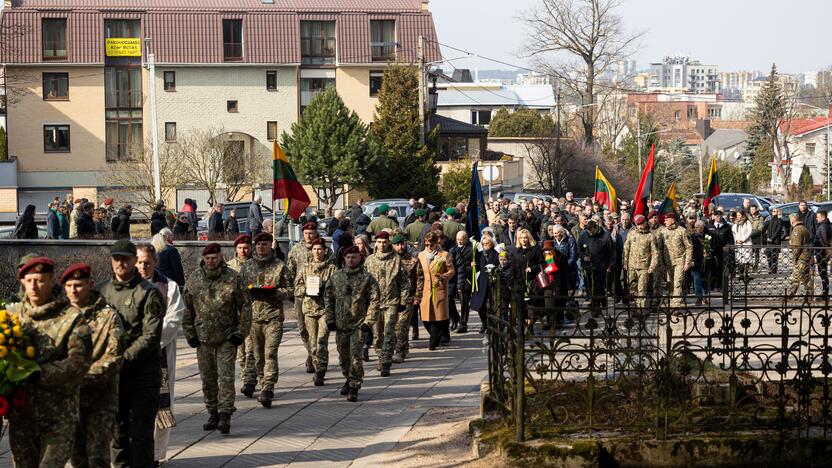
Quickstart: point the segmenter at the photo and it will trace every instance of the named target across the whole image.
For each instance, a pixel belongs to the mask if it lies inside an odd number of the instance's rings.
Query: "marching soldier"
[[[788,296],[791,297],[795,295],[800,285],[804,286],[805,293],[808,297],[814,294],[814,287],[810,272],[811,262],[811,253],[809,248],[810,242],[810,234],[803,221],[798,213],[792,213],[789,217],[792,226],[789,243],[792,250],[792,255],[794,264],[792,274],[789,280]]]
[[[185,304],[186,308],[183,320],[183,330],[189,346],[196,349],[204,402],[209,414],[209,421],[202,426],[204,430],[219,429],[222,434],[229,434],[231,414],[235,411],[234,373],[234,363],[237,347],[241,346],[250,328],[251,318],[240,276],[225,264],[219,244],[211,243],[203,249],[201,266],[190,276],[186,284]]]
[[[361,266],[362,257],[357,247],[351,246],[344,250],[345,267],[335,272],[330,279],[325,290],[325,304],[327,325],[330,331],[335,331],[339,362],[343,375],[347,379],[341,390],[341,395],[348,395],[347,400],[353,402],[357,401],[357,395],[363,381],[364,374],[361,353],[363,339],[362,335],[371,331],[378,313],[380,294],[378,284],[371,274]]]
[[[284,317],[283,301],[292,297],[292,291],[285,264],[277,258],[272,246],[273,237],[267,233],[261,233],[254,237],[254,256],[243,265],[241,272],[243,283],[248,288],[251,311],[251,326],[249,334],[255,360],[256,371],[259,377],[261,389],[257,399],[265,409],[271,407],[274,394],[274,387],[278,379],[278,348],[282,338]]]
[[[326,258],[327,249],[324,239],[318,238],[312,241],[312,259],[304,265],[300,275],[300,280],[304,287],[303,311],[309,336],[315,374],[313,380],[314,385],[321,387],[324,383],[324,379],[328,364],[328,342],[330,332],[327,325],[324,304],[324,289],[327,282],[336,269],[334,265]]]
[[[656,245],[657,261],[650,285],[651,287],[652,298],[655,306],[660,305],[660,295],[662,280],[665,279],[668,260],[664,240],[662,233],[663,227],[659,222],[657,210],[650,210],[648,217],[648,222],[650,230],[654,238]]]
[[[419,238],[425,225],[424,221],[427,213],[425,209],[419,208],[414,211],[415,221],[407,225],[404,229],[408,242],[415,244],[419,242]]]
[[[384,203],[378,207],[378,216],[371,221],[365,232],[367,235],[374,235],[386,229],[394,229],[398,226],[397,222],[389,218],[390,208],[388,204]]]
[[[257,374],[254,357],[249,336],[246,333],[244,343],[238,348],[238,361],[240,366],[241,378],[243,385],[241,389],[241,393],[248,397],[252,397],[257,383]],[[241,234],[234,239],[233,244],[235,251],[235,258],[226,263],[227,267],[239,274],[244,263],[250,259],[252,253],[251,236],[247,234]]]
[[[375,279],[379,286],[380,295],[379,302],[380,312],[374,328],[375,343],[374,344],[378,358],[377,368],[382,376],[389,376],[396,339],[396,327],[400,308],[408,303],[410,296],[410,285],[402,267],[400,257],[390,249],[390,234],[383,230],[376,235],[376,246],[373,254],[365,260],[365,268]]]
[[[665,217],[665,228],[663,231],[663,236],[669,262],[667,266],[668,282],[668,286],[671,294],[670,307],[681,307],[683,303],[681,298],[684,279],[685,274],[689,269],[692,263],[693,253],[692,244],[687,230],[678,226],[674,214],[667,214]]]
[[[397,234],[391,240],[395,254],[399,256],[401,265],[408,282],[408,290],[409,298],[400,308],[399,316],[396,325],[396,338],[395,353],[392,359],[393,363],[403,363],[409,350],[408,332],[414,313],[415,306],[416,278],[416,270],[418,259],[408,252],[405,235]]]
[[[303,241],[295,244],[291,249],[288,255],[287,262],[288,271],[292,278],[294,289],[294,309],[297,316],[298,330],[307,351],[306,370],[307,373],[314,373],[315,369],[312,362],[311,345],[309,341],[309,334],[305,324],[303,304],[305,296],[304,288],[300,277],[305,264],[311,260],[312,256],[311,252],[312,246],[312,242],[319,237],[317,223],[310,221],[303,225],[302,229],[303,235]]]
[[[99,467],[110,466],[110,444],[114,437],[113,430],[118,404],[118,394],[113,390],[118,388],[119,372],[121,367],[122,339],[123,329],[120,318],[93,289],[91,270],[87,264],[79,263],[68,266],[62,275],[60,280],[70,304],[70,311],[77,311],[82,314],[91,330],[91,365],[84,378],[80,391],[80,418],[75,435],[72,465],[76,467]]]
[[[29,330],[35,350],[34,361],[40,366],[39,375],[31,379],[28,386],[29,402],[12,413],[9,419],[9,439],[14,465],[20,467],[63,467],[69,460],[72,453],[74,436],[79,419],[79,406],[80,386],[90,366],[91,333],[82,312],[76,309],[67,309],[66,299],[54,297],[54,262],[46,257],[35,257],[20,267],[18,274],[25,291],[25,300],[7,306],[7,311],[19,320],[21,328]]]
[[[634,219],[637,229],[629,233],[624,245],[622,261],[623,267],[627,272],[629,294],[636,298],[636,305],[643,308],[647,305],[648,287],[652,276],[655,272],[658,260],[656,240],[650,232],[645,219],[643,215],[636,215]]]

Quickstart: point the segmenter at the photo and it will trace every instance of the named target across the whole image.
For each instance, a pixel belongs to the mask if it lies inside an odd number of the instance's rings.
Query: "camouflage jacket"
[[[311,248],[304,242],[297,242],[291,249],[287,257],[287,265],[288,271],[291,276],[291,281],[294,288],[294,297],[305,297],[305,285],[300,277],[305,264],[312,261],[312,257]],[[326,248],[325,260],[330,258],[330,250]]]
[[[84,385],[107,386],[112,385],[120,372],[122,361],[122,355],[125,345],[123,338],[124,331],[120,317],[104,300],[97,292],[93,292],[90,305],[82,308],[76,308],[71,305],[69,310],[77,310],[82,313],[91,331],[91,364],[84,380]]]
[[[762,234],[765,221],[763,217],[758,213],[754,215],[749,214],[748,219],[751,223],[752,227],[752,231],[751,235],[753,240],[753,245],[758,245],[762,243]]]
[[[665,228],[661,227],[654,228],[656,229],[651,229],[651,233],[655,241],[657,249],[657,263],[656,267],[661,269],[662,268],[669,264],[669,258],[667,254],[667,250],[665,245],[663,232]]]
[[[243,265],[248,259],[244,260],[240,260],[240,259],[236,257],[231,260],[227,262],[226,263],[227,267],[239,274],[241,271]]]
[[[658,256],[656,253],[658,248],[654,236],[649,232],[642,232],[637,229],[630,231],[624,244],[622,260],[627,269],[640,270],[648,270],[653,268],[654,272],[658,262]]]
[[[18,316],[25,333],[29,334],[36,351],[34,360],[40,367],[40,377],[36,383],[30,383],[29,403],[12,414],[11,419],[20,421],[69,420],[77,420],[79,416],[79,404],[80,386],[90,366],[91,358],[91,332],[80,310],[67,308],[66,299],[58,299],[38,307],[32,306],[27,302],[11,304],[7,308],[8,312]]]
[[[336,271],[330,278],[325,289],[325,304],[327,323],[335,323],[338,330],[343,331],[354,331],[364,324],[371,326],[376,322],[379,308],[379,289],[378,284],[371,274],[362,267],[351,269],[345,267]]]
[[[243,283],[239,275],[224,264],[215,270],[205,270],[202,264],[188,279],[184,293],[185,309],[182,325],[186,340],[197,338],[201,344],[212,345],[222,344],[234,334],[244,338],[248,334],[251,322],[251,313]]]
[[[800,262],[808,264],[811,260],[811,253],[809,249],[810,239],[810,235],[803,222],[797,222],[792,228],[789,243],[792,250],[793,260],[796,263]]]
[[[256,254],[244,264],[240,274],[242,278],[244,287],[248,288],[248,298],[251,310],[251,320],[257,322],[268,322],[272,320],[277,320],[281,322],[284,320],[283,301],[293,297],[293,289],[290,285],[289,277],[285,263],[278,259],[273,250],[269,256],[260,258]],[[265,286],[272,289],[257,289]]]
[[[681,264],[684,265],[692,262],[693,256],[692,242],[686,229],[680,227],[675,224],[662,230],[668,260],[670,264],[677,265]]]
[[[386,309],[396,307],[407,304],[410,297],[410,286],[408,279],[403,270],[400,257],[391,250],[387,252],[377,252],[369,256],[365,261],[364,265],[367,271],[373,275],[379,286],[380,293],[379,306]]]
[[[416,282],[418,259],[407,251],[405,253],[399,256],[403,271],[408,281],[408,288],[409,298],[412,300],[416,293],[417,285],[417,280]]]
[[[303,305],[302,309],[305,316],[314,317],[320,317],[325,315],[324,299],[326,286],[329,279],[336,270],[336,267],[329,261],[317,262],[313,260],[305,264],[299,276],[304,290]],[[311,296],[305,295],[306,279],[315,276],[320,278],[320,287],[318,296]]]

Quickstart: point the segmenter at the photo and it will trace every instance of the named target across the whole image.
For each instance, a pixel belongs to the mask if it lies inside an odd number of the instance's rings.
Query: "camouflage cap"
[[[128,240],[123,239],[119,240],[112,245],[110,251],[111,256],[137,256],[137,250],[136,246],[132,242]]]

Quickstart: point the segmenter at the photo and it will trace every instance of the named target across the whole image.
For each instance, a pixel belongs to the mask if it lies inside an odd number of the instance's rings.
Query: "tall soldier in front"
[[[30,333],[35,351],[34,360],[40,367],[39,376],[32,379],[29,385],[29,402],[14,412],[9,419],[9,440],[14,465],[18,467],[63,467],[70,459],[75,431],[79,418],[79,403],[80,385],[90,365],[91,332],[80,310],[66,309],[67,301],[52,294],[55,283],[53,261],[46,257],[34,257],[19,268],[18,277],[23,286],[25,295],[22,302],[11,304],[7,307],[9,313],[17,317],[23,329]]]
[[[117,311],[125,329],[123,363],[119,379],[119,407],[116,417],[116,430],[111,452],[113,465],[119,466],[144,467],[154,465],[154,429],[160,394],[161,378],[161,339],[162,319],[165,308],[161,293],[155,285],[142,278],[137,269],[137,247],[128,240],[120,240],[111,246],[111,264],[114,277],[98,286],[98,290],[107,303]]]
[[[241,393],[248,397],[252,397],[255,390],[258,378],[250,338],[247,333],[244,337],[244,343],[238,348],[238,360],[240,367],[241,378],[243,385],[241,389]],[[247,234],[240,234],[234,239],[233,244],[235,251],[235,258],[227,262],[226,265],[237,273],[241,273],[242,267],[252,256],[251,236]]]
[[[292,246],[287,258],[287,267],[294,286],[294,309],[296,313],[299,333],[307,350],[306,373],[314,373],[315,369],[313,363],[311,351],[312,347],[309,341],[309,335],[304,316],[303,304],[305,296],[305,289],[300,278],[305,264],[312,260],[312,242],[319,237],[318,226],[313,220],[304,224],[302,228],[303,237],[303,241],[299,242]]]
[[[389,233],[382,231],[375,235],[376,245],[374,253],[365,260],[365,268],[377,281],[381,295],[379,300],[380,312],[374,328],[376,354],[378,358],[377,370],[384,376],[389,376],[396,340],[396,327],[400,308],[406,305],[410,299],[410,285],[403,269],[400,257],[390,249]]]
[[[396,327],[396,339],[395,352],[392,359],[394,363],[402,363],[406,358],[409,350],[408,331],[416,307],[414,303],[415,299],[416,285],[416,267],[419,260],[408,252],[406,237],[400,233],[394,236],[391,241],[393,246],[394,251],[399,257],[404,273],[408,280],[409,299],[400,307],[400,311]],[[415,210],[418,212],[423,210]]]
[[[325,291],[325,304],[327,325],[330,331],[335,331],[340,366],[346,381],[341,390],[341,395],[348,395],[347,400],[353,402],[357,401],[357,395],[363,381],[364,374],[361,353],[363,342],[363,334],[370,332],[377,318],[379,306],[379,288],[376,279],[361,266],[362,257],[357,247],[351,246],[344,250],[345,267],[335,272],[327,283]]]
[[[209,421],[202,426],[204,430],[219,429],[222,434],[229,434],[231,414],[235,411],[234,362],[238,345],[242,345],[251,325],[250,312],[241,279],[238,274],[225,264],[219,244],[212,243],[203,248],[201,265],[187,280],[185,299],[186,308],[183,320],[183,329],[189,346],[196,348],[204,401],[209,414]]]
[[[680,307],[684,304],[682,299],[684,276],[692,264],[693,256],[693,249],[689,234],[684,228],[680,228],[677,224],[674,213],[665,214],[665,228],[663,231],[663,235],[666,252],[666,259],[670,261],[666,264],[668,276],[668,287],[670,290],[670,307]]]
[[[76,430],[74,448],[71,461],[74,467],[101,467],[110,466],[110,446],[114,436],[113,431],[118,404],[118,394],[113,390],[118,388],[119,372],[121,367],[122,339],[123,329],[120,318],[93,289],[91,270],[87,263],[72,264],[62,273],[61,281],[72,310],[80,311],[84,315],[92,334],[91,365],[81,386],[80,411],[80,420]]]
[[[273,238],[269,233],[261,233],[253,237],[255,252],[252,258],[244,264],[241,273],[243,283],[248,290],[248,298],[251,310],[251,326],[249,334],[254,354],[256,368],[260,381],[260,390],[258,401],[263,407],[270,408],[274,397],[274,387],[278,379],[278,349],[282,338],[284,317],[283,301],[292,297],[293,293],[285,263],[277,258],[272,246]]]
[[[336,269],[333,263],[325,258],[327,249],[325,241],[321,237],[312,241],[312,259],[306,263],[300,273],[300,279],[305,291],[302,307],[307,330],[309,334],[309,344],[311,348],[315,373],[313,380],[314,385],[323,386],[329,360],[328,346],[330,330],[327,328],[324,303],[324,289],[327,282]]]

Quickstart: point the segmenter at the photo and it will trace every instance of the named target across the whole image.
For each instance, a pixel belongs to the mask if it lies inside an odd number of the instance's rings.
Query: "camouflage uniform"
[[[304,294],[303,303],[304,317],[310,338],[309,343],[316,372],[322,375],[326,372],[328,364],[328,349],[329,329],[327,328],[324,304],[324,296],[326,283],[335,271],[335,266],[328,261],[317,262],[313,259],[305,264],[299,276],[305,292],[306,278],[318,276],[320,283],[320,289],[317,296],[309,296]]]
[[[241,339],[248,334],[251,322],[250,312],[245,291],[240,276],[224,264],[214,270],[205,270],[202,265],[187,280],[184,299],[186,307],[183,319],[183,330],[187,340],[197,339],[199,343],[197,350],[198,366],[201,378],[203,397],[206,408],[209,412],[231,413],[235,412],[234,363],[237,347],[228,340],[234,335]]]
[[[685,266],[691,264],[693,255],[692,244],[688,233],[684,228],[680,228],[676,223],[662,230],[668,261],[667,267],[668,283],[671,299],[669,304],[673,307],[680,307],[682,304],[682,291],[685,274]]]
[[[81,385],[90,366],[91,356],[91,332],[81,311],[66,308],[66,299],[58,299],[37,307],[25,302],[8,305],[8,312],[18,316],[22,327],[32,338],[36,353],[35,361],[40,367],[40,377],[37,382],[28,384],[29,403],[12,413],[9,419],[9,441],[15,467],[63,467],[69,460],[72,453],[74,436],[79,419],[79,399]]]
[[[305,316],[303,306],[305,295],[305,287],[302,283],[301,274],[305,264],[312,261],[311,246],[303,242],[299,242],[292,247],[287,257],[287,268],[291,278],[294,289],[294,309],[296,313],[299,333],[306,348],[307,352],[307,359],[312,359],[311,346],[309,340],[309,333],[306,326]],[[325,259],[329,257],[329,251],[327,248]]]
[[[251,341],[248,332],[244,337],[244,343],[238,349],[238,360],[241,376],[243,384],[257,385],[257,374]],[[244,264],[248,260],[242,260],[235,258],[227,262],[227,266],[239,274]]]
[[[278,350],[283,332],[284,313],[282,303],[292,295],[292,290],[284,263],[276,257],[273,250],[267,257],[255,256],[244,264],[241,273],[244,285],[257,287],[268,286],[275,287],[272,291],[260,291],[249,289],[248,299],[251,307],[251,324],[250,335],[255,361],[256,369],[260,382],[261,390],[272,391],[278,379]]]
[[[336,336],[336,343],[339,356],[339,363],[343,374],[352,389],[360,389],[364,374],[361,353],[363,345],[363,333],[359,328],[365,324],[372,327],[377,319],[380,295],[378,283],[362,266],[354,269],[344,268],[333,273],[325,289],[325,304],[327,325],[333,324],[337,327]]]
[[[788,295],[793,297],[796,293],[800,285],[804,286],[806,295],[814,295],[814,287],[810,272],[811,260],[811,253],[809,249],[810,237],[809,232],[802,222],[800,222],[794,225],[790,234],[790,246],[792,250],[793,260],[794,264],[792,274],[789,280]]]
[[[374,328],[375,341],[374,345],[381,369],[389,369],[392,364],[392,356],[396,342],[396,328],[400,307],[406,305],[410,296],[410,285],[402,267],[400,258],[394,251],[390,250],[386,252],[377,251],[366,259],[365,267],[378,283],[380,292],[379,305],[380,312]]]
[[[651,233],[655,241],[657,249],[657,261],[651,282],[653,301],[656,306],[660,301],[661,282],[664,280],[669,262],[667,258],[667,252],[664,240],[663,232],[664,228],[663,226],[659,226],[651,229]]]
[[[409,348],[408,333],[415,307],[412,303],[412,300],[408,300],[404,305],[403,311],[400,314],[396,326],[396,339],[395,352],[400,354],[405,358]],[[408,289],[409,299],[415,297],[416,287],[416,268],[419,260],[408,252],[405,252],[400,258],[401,265],[408,282]]]
[[[89,306],[80,309],[70,308],[71,311],[78,310],[83,314],[92,333],[91,365],[85,376],[80,392],[80,419],[75,435],[75,441],[71,464],[76,467],[90,466],[95,467],[110,466],[110,446],[114,436],[115,415],[118,408],[118,396],[113,390],[118,388],[119,375],[121,364],[123,326],[119,317],[96,292],[92,294]]]
[[[397,223],[391,219],[386,216],[386,214],[382,214],[377,217],[371,221],[366,230],[365,233],[369,235],[373,235],[377,234],[385,229],[394,229],[398,227]]]
[[[627,268],[627,275],[630,295],[637,298],[635,303],[639,307],[647,306],[648,287],[650,280],[649,269],[655,270],[658,261],[657,248],[654,236],[649,232],[643,233],[634,228],[629,234],[623,248],[622,262]]]

